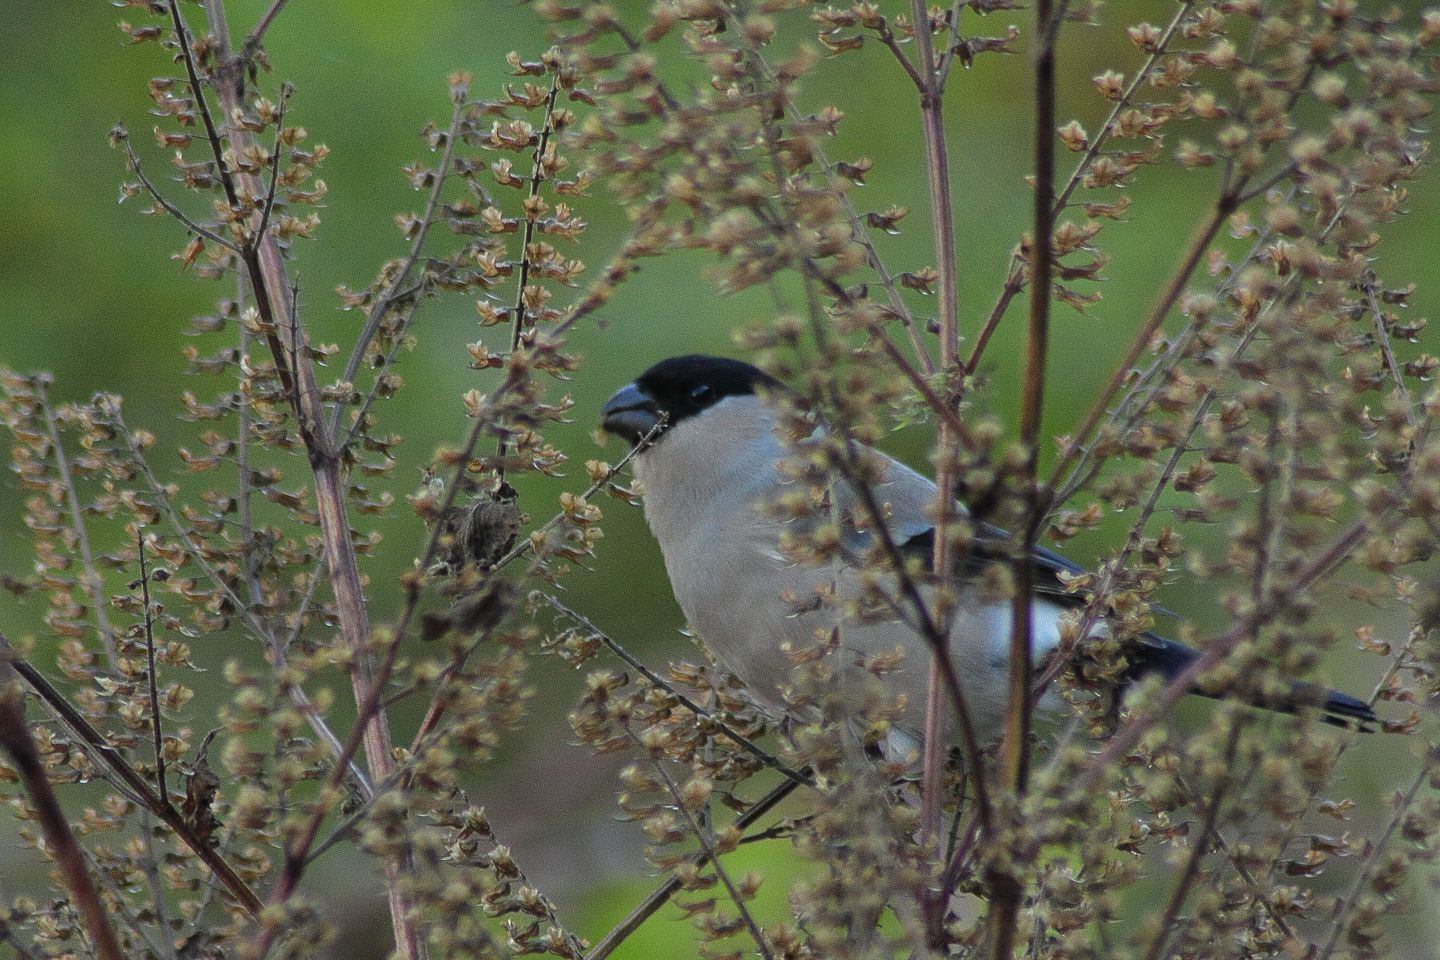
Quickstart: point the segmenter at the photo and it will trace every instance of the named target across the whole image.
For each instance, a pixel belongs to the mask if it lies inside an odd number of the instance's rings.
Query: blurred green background
[[[34,5],[5,0],[12,16],[0,39],[0,366],[54,372],[57,399],[82,399],[101,389],[125,395],[128,420],[161,436],[159,466],[179,473],[173,445],[191,429],[174,418],[178,392],[214,386],[187,380],[178,332],[231,289],[186,277],[168,257],[184,243],[176,222],[140,216],[141,201],[117,206],[123,157],[106,146],[106,130],[124,120],[154,175],[164,176],[166,158],[149,137],[147,80],[174,72],[156,45],[126,46],[114,23],[132,14],[101,3]],[[391,216],[423,202],[399,172],[412,159],[434,162],[415,135],[423,123],[448,117],[445,76],[454,69],[474,72],[473,96],[486,97],[508,80],[504,54],[544,50],[545,29],[527,9],[516,4],[459,0],[364,4],[335,0],[292,0],[266,39],[274,73],[297,87],[288,117],[333,151],[319,173],[330,187],[317,240],[299,243],[293,270],[312,339],[349,348],[362,317],[340,311],[335,286],[366,287],[380,263],[405,249]],[[614,764],[571,746],[565,715],[580,679],[551,658],[533,664],[535,720],[473,792],[534,883],[553,894],[564,917],[593,938],[651,886],[638,826],[613,822]],[[580,464],[589,457],[619,457],[618,444],[599,450],[590,438],[596,410],[608,394],[657,359],[683,352],[737,353],[732,332],[774,310],[766,291],[725,298],[703,277],[709,263],[684,254],[647,264],[605,311],[606,326],[583,325],[570,343],[587,361],[567,389],[576,398],[575,423],[553,433],[574,464],[565,479],[526,481],[523,503],[537,522],[550,515],[558,493],[586,486]],[[1007,258],[1027,218],[1028,99],[1024,56],[986,56],[953,77],[947,104],[960,251],[961,329],[972,335],[998,292]],[[1128,222],[1106,228],[1101,245],[1113,257],[1099,303],[1085,317],[1057,307],[1046,431],[1063,433],[1106,377],[1213,194],[1214,173],[1141,172]],[[872,184],[854,195],[861,209],[926,206],[915,96],[884,50],[872,44],[856,55],[825,63],[803,89],[808,107],[834,103],[847,113],[831,157],[873,156]],[[590,570],[567,578],[568,601],[655,663],[691,654],[640,511],[606,500],[606,537]],[[421,346],[400,361],[406,391],[380,408],[388,429],[405,434],[397,494],[407,492],[434,448],[464,434],[460,393],[492,382],[467,368],[463,345],[478,337],[472,302],[455,297],[424,305],[415,329]],[[1108,67],[1131,74],[1142,58],[1118,28],[1135,20],[1169,18],[1172,4],[1127,0],[1108,4],[1103,29],[1068,28],[1060,54],[1062,121],[1073,116],[1094,132],[1107,110],[1088,79]],[[1433,285],[1440,179],[1418,184],[1406,219],[1390,227],[1379,253],[1381,273],[1393,284],[1421,281],[1413,312],[1433,314],[1440,288]],[[331,854],[308,880],[350,918],[338,956],[380,956],[386,919],[377,884],[357,883],[343,854]],[[409,565],[423,531],[404,511],[379,525],[387,542],[368,565],[376,620],[394,607],[396,576]],[[1400,738],[1375,738],[1345,761],[1351,787],[1371,799],[1394,787],[1411,750]],[[597,268],[613,250],[625,224],[601,187],[576,207],[592,225],[576,255]],[[1022,310],[1016,308],[987,356],[996,412],[1010,412]],[[31,562],[13,483],[0,486],[0,570],[24,572]],[[672,909],[653,921],[621,957],[678,957],[689,929]],[[877,238],[892,271],[928,264],[929,224],[917,211],[900,236]],[[1179,583],[1162,592],[1163,603],[1214,624],[1213,588]],[[44,600],[0,598],[0,628],[15,636],[36,632]],[[783,843],[743,853],[749,864],[763,861],[773,902],[795,868]],[[1330,678],[1356,692],[1367,692],[1380,667],[1338,654],[1328,665]],[[892,450],[922,469],[929,436],[920,428],[893,437]],[[197,649],[197,661],[210,669],[247,650],[232,636]],[[267,4],[233,0],[228,6],[233,33],[243,36]],[[1069,550],[1082,563],[1112,544],[1119,531],[1082,536]],[[967,33],[1000,34],[1021,12],[976,19],[967,11]],[[1440,925],[1416,910],[1412,943],[1433,942]],[[25,858],[9,827],[0,827],[0,863]],[[1361,611],[1389,637],[1402,627],[1383,611]],[[35,874],[5,878],[6,892],[35,885]],[[1075,158],[1062,152],[1059,169],[1067,175]]]

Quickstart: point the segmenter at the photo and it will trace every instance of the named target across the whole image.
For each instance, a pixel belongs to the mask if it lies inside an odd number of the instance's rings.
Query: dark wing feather
[[[1037,545],[1031,555],[1032,571],[1032,586],[1035,593],[1063,606],[1074,607],[1084,606],[1086,600],[1084,596],[1066,588],[1061,575],[1084,574],[1084,569],[1052,550]],[[965,574],[969,577],[978,577],[991,565],[1006,561],[1005,545],[1010,536],[1004,529],[979,521],[965,557]],[[899,545],[904,557],[922,557],[927,568],[933,570],[933,555],[936,530],[932,527],[906,540]]]
[[[1304,682],[1294,682],[1288,700],[1281,703],[1251,701],[1253,705],[1292,713],[1302,705],[1319,706],[1324,712],[1323,720],[1333,725],[1368,730],[1367,724],[1379,722],[1369,704],[1341,692]],[[1155,673],[1167,681],[1179,675],[1199,656],[1199,652],[1186,645],[1150,632],[1140,635],[1129,652],[1130,662],[1127,678],[1131,682]],[[1071,608],[1083,607],[1087,601],[1084,595],[1066,588],[1064,577],[1085,573],[1084,569],[1056,552],[1037,545],[1031,555],[1034,594],[1056,604]],[[965,558],[965,573],[971,577],[980,576],[989,565],[1006,561],[1005,546],[1009,536],[1002,528],[979,521]],[[929,567],[933,558],[935,530],[931,528],[904,541],[900,546],[903,555],[922,557]],[[1191,692],[1210,696],[1197,688]]]

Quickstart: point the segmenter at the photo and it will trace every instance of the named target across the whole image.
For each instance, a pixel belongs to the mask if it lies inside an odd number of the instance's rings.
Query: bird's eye
[[[712,387],[707,384],[701,384],[691,388],[690,395],[691,400],[700,403],[708,402],[712,394]]]

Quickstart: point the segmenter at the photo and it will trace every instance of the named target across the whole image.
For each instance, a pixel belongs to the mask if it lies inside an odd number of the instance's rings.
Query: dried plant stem
[[[937,463],[936,532],[932,560],[938,583],[931,617],[936,626],[928,679],[924,731],[920,833],[923,844],[938,843],[941,837],[943,767],[947,741],[944,667],[949,663],[948,640],[954,604],[953,556],[950,533],[956,518],[955,492],[958,437],[944,418],[937,428]],[[916,47],[916,66],[910,73],[919,93],[929,201],[939,292],[939,370],[949,376],[958,366],[958,304],[954,215],[950,191],[948,154],[943,123],[943,87],[937,74],[926,0],[912,0],[911,9]],[[927,927],[937,932],[941,905],[931,902],[927,908]],[[908,63],[897,46],[902,63]]]
[[[101,960],[124,960],[120,945],[86,864],[84,854],[70,827],[49,780],[44,763],[24,717],[23,694],[10,661],[0,655],[0,748],[9,756],[34,808],[50,852],[54,857],[74,905],[83,918],[92,948]],[[0,654],[8,655],[8,646]]]
[[[747,930],[756,948],[763,960],[774,960],[770,945],[722,863],[714,845],[714,838],[705,825],[695,815],[686,803],[677,784],[666,769],[661,758],[651,755],[651,764],[664,785],[674,804],[673,809],[678,812],[701,848],[702,857],[709,862],[714,873],[721,882]],[[626,724],[625,729],[637,748],[643,753],[648,753],[641,738]]]
[[[373,658],[369,650],[370,628],[346,511],[344,487],[311,364],[305,354],[306,345],[295,312],[280,246],[272,233],[260,231],[260,213],[246,221],[251,232],[241,257],[273,360],[295,409],[298,430],[306,447],[314,480],[315,495],[342,641],[349,652],[352,684],[357,705],[368,703],[377,687]],[[177,0],[167,1],[197,111],[201,114],[219,176],[232,210],[241,210],[236,182],[251,196],[264,196],[257,176],[227,169],[221,137],[211,118]],[[222,66],[215,83],[223,117],[233,117],[243,113],[243,64],[231,60],[222,1],[212,0],[205,9],[218,43],[217,57]],[[388,898],[397,951],[406,960],[420,960],[425,953],[402,882],[405,863],[391,859],[385,866]],[[371,780],[382,780],[393,770],[390,735],[382,706],[372,718],[360,720]],[[254,146],[252,135],[239,124],[227,124],[226,134],[231,148],[241,154]],[[287,329],[293,343],[289,356],[278,335]]]
[[[143,607],[143,623],[146,641],[147,667],[147,680],[155,761],[155,776],[157,791],[163,805],[170,805],[163,747],[162,723],[158,690],[152,610],[149,588],[149,573],[146,562],[143,531],[136,531]]]
[[[583,615],[567,606],[550,594],[541,594],[541,598],[555,610],[586,630],[658,689],[667,693],[698,718],[703,718],[715,725],[716,731],[759,760],[766,766],[774,769],[798,786],[815,787],[813,779],[806,774],[793,770],[773,755],[761,748],[751,740],[717,719],[714,715],[681,693]]]
[[[1370,846],[1365,860],[1356,877],[1349,893],[1339,901],[1336,912],[1330,920],[1331,928],[1325,944],[1314,960],[1329,960],[1346,928],[1346,918],[1354,911],[1371,879],[1382,853],[1407,817],[1418,793],[1430,780],[1433,772],[1440,763],[1440,750],[1430,746],[1413,782],[1394,804],[1394,812],[1384,831]]]
[[[17,658],[5,637],[0,634],[0,669],[8,663],[25,683],[90,751],[94,753],[135,798],[174,831],[181,840],[206,865],[225,888],[252,917],[258,917],[262,904],[245,882],[211,844],[197,834],[174,806],[163,802],[150,783],[134,769],[116,749],[31,665]]]
[[[1226,189],[1217,200],[1210,214],[1200,225],[1167,284],[1150,310],[1122,360],[1117,364],[1107,385],[1097,396],[1081,425],[1068,440],[1063,454],[1046,485],[1053,490],[1058,484],[1059,478],[1074,465],[1087,440],[1103,419],[1111,401],[1129,376],[1133,365],[1158,331],[1170,310],[1179,299],[1185,287],[1226,219],[1235,209],[1236,199],[1233,193]]]
[[[1051,0],[1036,0],[1036,37],[1033,50],[1034,130],[1034,189],[1030,251],[1030,305],[1022,383],[1019,438],[1023,460],[1018,482],[1027,514],[1014,560],[1015,593],[1011,603],[1005,731],[1001,751],[1001,781],[1017,803],[1026,790],[1029,768],[1029,736],[1032,710],[1033,656],[1033,565],[1030,559],[1049,503],[1037,485],[1038,453],[1042,422],[1050,311],[1052,292],[1054,204],[1056,39],[1059,19],[1063,14]],[[1011,959],[1023,886],[1014,872],[992,867],[986,876],[993,892],[989,918],[989,942],[994,960]]]
[[[608,932],[585,956],[585,960],[604,960],[674,896],[681,889],[682,881],[674,873],[669,877]],[[793,781],[788,780],[778,785],[738,816],[734,822],[734,827],[743,829],[769,812],[791,794],[799,786]],[[708,856],[703,852],[691,858],[690,863],[695,866],[703,863]]]
[[[220,135],[213,121],[191,48],[187,27],[176,0],[166,0],[196,111],[200,115],[216,171],[231,210],[239,210],[241,206],[233,179],[224,160],[224,149]],[[273,324],[267,324],[266,336],[276,360],[277,373],[288,396],[295,396],[295,387],[288,366],[284,361],[284,348]],[[205,9],[214,29],[216,17],[224,24],[223,0],[211,0]],[[252,244],[245,243],[240,252],[248,267],[255,265],[255,252]],[[263,301],[262,316],[268,311],[268,300],[261,291],[256,291],[257,303]],[[217,29],[217,37],[223,45],[228,34]],[[243,108],[237,90],[233,98],[235,106]],[[221,49],[222,60],[229,50]]]
[[[1374,321],[1376,339],[1387,370],[1390,374],[1398,394],[1405,409],[1407,421],[1413,430],[1417,422],[1415,409],[1401,370],[1393,352],[1389,330],[1386,328],[1384,312],[1372,283],[1365,288],[1368,305]]]
[[[1020,439],[1024,464],[1018,481],[1029,512],[1015,566],[1016,592],[1012,605],[1009,665],[1009,689],[1004,748],[1002,752],[1002,775],[1009,790],[1023,792],[1028,771],[1028,734],[1031,709],[1030,690],[1033,667],[1031,623],[1033,567],[1030,560],[1046,507],[1036,477],[1042,422],[1051,297],[1051,277],[1054,265],[1052,238],[1054,222],[1053,186],[1055,153],[1055,47],[1052,18],[1059,15],[1050,0],[1037,0],[1037,46],[1034,53],[1035,126],[1034,130],[1035,174],[1031,252],[1030,314],[1027,329],[1025,364],[1021,382]]]
[[[48,377],[38,376],[33,381],[49,437],[57,475],[64,490],[82,566],[84,584],[101,641],[108,660],[113,667],[117,661],[117,651],[114,631],[108,621],[103,579],[95,565],[77,489],[70,468],[52,406],[48,396]]]
[[[1190,853],[1162,914],[1157,932],[1145,954],[1144,960],[1159,960],[1183,905],[1198,875],[1200,864],[1215,833],[1220,810],[1226,796],[1235,781],[1231,770],[1238,747],[1243,725],[1238,716],[1230,722],[1219,780],[1211,789],[1199,836],[1192,839]]]

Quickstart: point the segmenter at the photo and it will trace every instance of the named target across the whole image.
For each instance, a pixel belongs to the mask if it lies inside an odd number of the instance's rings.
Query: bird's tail
[[[1369,704],[1347,694],[1314,684],[1296,681],[1292,684],[1290,696],[1281,702],[1250,696],[1246,701],[1258,707],[1292,713],[1302,706],[1316,706],[1323,711],[1322,719],[1329,724],[1368,732],[1378,719]],[[1178,676],[1201,655],[1198,651],[1181,643],[1148,633],[1135,647],[1127,679],[1137,680],[1149,675],[1158,675],[1168,681]],[[1191,692],[1205,696],[1215,697],[1222,696],[1193,686]]]

